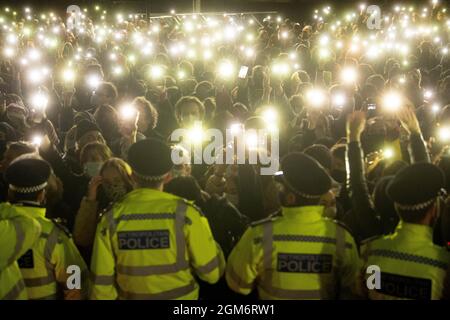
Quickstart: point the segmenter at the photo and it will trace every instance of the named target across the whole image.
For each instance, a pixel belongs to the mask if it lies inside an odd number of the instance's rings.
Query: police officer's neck
[[[161,191],[162,193],[163,189],[163,183],[162,183],[158,185],[149,186],[151,185],[137,185],[137,189],[147,189]]]
[[[44,207],[41,203],[37,201],[25,200],[18,200],[20,201],[15,201],[11,203],[14,204],[23,206],[36,207]]]

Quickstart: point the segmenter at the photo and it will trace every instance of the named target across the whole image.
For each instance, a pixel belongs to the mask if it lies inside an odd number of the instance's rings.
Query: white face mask
[[[84,170],[85,174],[91,178],[99,175],[103,162],[86,162],[84,165]]]

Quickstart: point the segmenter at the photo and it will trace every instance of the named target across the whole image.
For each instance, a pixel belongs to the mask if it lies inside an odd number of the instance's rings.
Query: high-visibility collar
[[[132,191],[126,195],[125,199],[130,199],[144,197],[148,198],[150,201],[152,198],[159,199],[163,198],[170,199],[176,199],[180,198],[176,196],[159,190],[147,188],[139,188]]]
[[[46,213],[46,207],[29,206],[25,203],[22,204],[16,205],[14,205],[15,209],[21,213],[22,213],[35,218],[45,217]]]
[[[323,215],[324,207],[322,206],[304,206],[302,207],[282,207],[282,215],[288,217],[293,217],[310,222],[319,220],[323,219]]]
[[[433,239],[433,230],[430,226],[419,224],[408,223],[404,221],[401,220],[398,225],[396,229],[396,234],[400,235],[407,234],[408,234],[407,237],[414,240],[414,241],[419,240],[428,240]]]

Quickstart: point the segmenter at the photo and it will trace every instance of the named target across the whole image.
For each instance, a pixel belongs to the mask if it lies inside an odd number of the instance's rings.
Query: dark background
[[[392,6],[398,3],[402,3],[406,5],[416,4],[423,5],[429,4],[431,0],[413,1],[371,0],[362,0],[358,1],[350,0],[331,0],[327,1],[319,0],[202,0],[202,12],[235,12],[258,11],[277,11],[285,17],[300,18],[311,18],[315,8],[322,8],[327,5],[331,5],[334,10],[349,8],[355,9],[359,3],[386,5]],[[48,9],[57,10],[63,12],[68,5],[73,4],[77,4],[82,8],[86,6],[90,8],[97,4],[115,13],[119,11],[126,13],[138,13],[138,12],[155,14],[160,13],[169,13],[171,9],[175,9],[179,13],[193,12],[192,0],[124,0],[120,1],[114,0],[81,0],[39,1],[35,0],[21,1],[7,1],[1,1],[2,6],[9,6],[19,11],[21,7],[29,5],[36,9],[43,10]]]

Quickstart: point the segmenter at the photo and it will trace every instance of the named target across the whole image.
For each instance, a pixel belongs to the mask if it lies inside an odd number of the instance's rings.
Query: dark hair
[[[436,202],[434,201],[426,207],[421,209],[415,210],[414,211],[402,210],[397,207],[396,206],[396,211],[403,221],[407,223],[420,224],[420,223],[425,217],[430,209],[434,206]]]
[[[20,142],[13,142],[9,144],[8,145],[8,150],[10,150],[20,155],[26,154],[33,153],[37,151],[35,146],[34,146],[28,142],[22,141],[18,141]]]
[[[202,201],[201,189],[198,183],[194,177],[190,176],[181,176],[173,179],[167,183],[164,187],[164,191],[186,199],[198,203]]]
[[[38,192],[28,193],[20,193],[9,189],[8,194],[8,201],[12,203],[16,202],[25,201],[36,201],[38,197],[44,190],[36,191]]]
[[[192,96],[185,96],[178,100],[178,101],[175,106],[175,114],[177,119],[179,120],[180,118],[181,113],[181,109],[187,104],[191,103],[196,104],[199,110],[199,112],[202,118],[204,117],[205,113],[205,107],[203,103],[196,97]]]
[[[408,166],[408,165],[409,164],[402,160],[397,160],[389,164],[383,169],[382,176],[393,176],[402,169]]]
[[[201,100],[202,101],[207,98],[213,96],[213,88],[214,88],[212,83],[208,81],[202,81],[196,85],[194,92],[195,92],[195,96]]]
[[[345,160],[346,148],[348,147],[344,144],[336,144],[330,150],[333,157],[338,159],[344,162]]]
[[[148,122],[149,128],[153,129],[157,126],[158,120],[158,112],[151,102],[146,99],[146,98],[142,96],[143,97],[136,97],[133,101],[133,105],[137,105],[136,106],[139,110],[139,112],[143,112],[146,114]]]
[[[109,141],[118,135],[118,114],[115,108],[109,105],[102,105],[95,111],[94,116],[96,122],[105,138]]]
[[[331,171],[332,167],[332,158],[330,150],[325,146],[323,145],[316,144],[305,148],[304,153],[310,156],[316,160],[321,165],[326,169],[326,170]]]
[[[195,88],[197,84],[197,81],[194,79],[186,79],[179,82],[179,87],[183,95],[193,95],[194,93]]]
[[[380,216],[380,221],[382,225],[383,233],[388,234],[394,232],[395,229],[399,221],[399,217],[395,209],[394,202],[387,196],[386,191],[387,187],[394,177],[392,176],[385,176],[377,181],[374,189],[373,196],[374,206],[376,211]]]
[[[96,90],[97,91],[98,91],[102,90],[108,98],[112,99],[113,102],[115,102],[118,96],[118,92],[116,87],[113,83],[109,82],[101,82]]]

